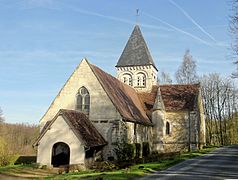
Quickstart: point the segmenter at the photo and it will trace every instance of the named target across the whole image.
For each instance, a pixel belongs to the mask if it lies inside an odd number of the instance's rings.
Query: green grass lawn
[[[114,179],[119,180],[134,179],[138,177],[141,177],[148,174],[155,172],[155,171],[167,169],[169,167],[185,160],[192,158],[197,157],[212,151],[216,148],[214,147],[209,147],[211,148],[206,148],[204,149],[191,152],[181,153],[183,154],[179,155],[172,159],[160,160],[162,161],[157,162],[142,164],[134,165],[128,168],[124,169],[107,172],[101,172],[91,171],[75,173],[70,173],[59,175],[48,177],[44,179],[81,179],[92,180],[98,178],[98,179],[103,178],[103,180],[109,180]]]
[[[1,167],[0,168],[0,173],[6,173],[6,174],[10,171],[18,169],[16,170],[18,170],[26,168],[33,168],[36,166],[34,165],[30,165],[32,164],[28,165],[12,165]]]
[[[29,178],[44,177],[44,179],[81,179],[92,180],[98,178],[98,179],[103,178],[103,180],[109,180],[114,179],[118,180],[133,179],[152,173],[159,170],[163,170],[182,161],[202,155],[214,150],[216,147],[211,147],[209,148],[205,148],[201,150],[190,152],[183,153],[173,158],[162,160],[156,162],[141,164],[134,165],[129,167],[129,168],[111,171],[104,172],[100,172],[93,170],[86,171],[82,172],[72,173],[67,173],[59,175],[51,169],[52,170],[43,169],[39,169],[36,164],[26,165],[15,165],[3,167],[0,167],[0,174],[5,174],[5,175]]]

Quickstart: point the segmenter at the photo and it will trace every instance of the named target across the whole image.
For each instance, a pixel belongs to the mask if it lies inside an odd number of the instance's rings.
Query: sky
[[[187,48],[196,61],[198,74],[219,73],[224,77],[229,76],[235,69],[231,57],[232,52],[230,47],[232,40],[229,34],[229,15],[231,15],[231,0],[225,0],[119,0],[99,0],[0,0],[0,105],[7,123],[24,123],[37,124],[63,85],[84,57],[91,63],[96,65],[112,75],[116,74],[115,66],[135,25],[139,24],[143,35],[151,52],[154,61],[159,71],[165,71],[173,77],[181,62]],[[139,9],[138,17],[135,13]]]

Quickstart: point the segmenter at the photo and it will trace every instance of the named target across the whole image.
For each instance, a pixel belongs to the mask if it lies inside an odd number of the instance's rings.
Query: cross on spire
[[[136,9],[136,24],[139,24],[138,20],[139,18],[139,9]]]

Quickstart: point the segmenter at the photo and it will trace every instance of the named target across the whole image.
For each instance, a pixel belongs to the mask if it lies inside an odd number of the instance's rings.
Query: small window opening
[[[166,122],[166,135],[169,135],[171,133],[170,130],[170,123],[168,122]]]
[[[87,113],[89,113],[90,107],[90,96],[88,91],[85,87],[81,87],[79,90],[77,95],[76,110],[81,111]]]

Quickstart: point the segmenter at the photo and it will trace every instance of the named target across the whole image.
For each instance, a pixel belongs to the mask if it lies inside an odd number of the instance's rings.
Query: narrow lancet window
[[[170,133],[170,123],[168,122],[166,122],[166,135],[169,135]]]
[[[90,96],[88,91],[85,87],[81,87],[79,90],[77,95],[76,110],[87,113],[89,113],[90,107]]]

